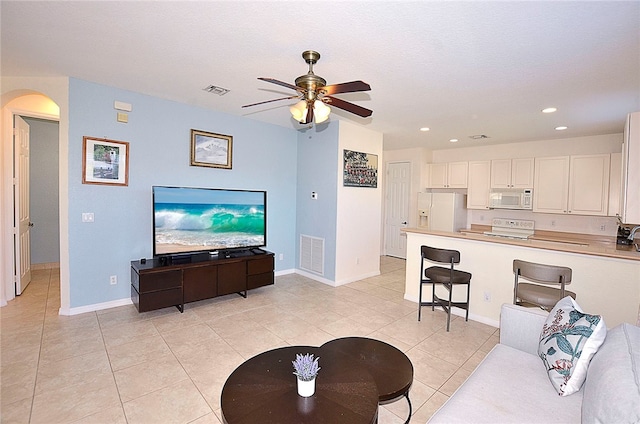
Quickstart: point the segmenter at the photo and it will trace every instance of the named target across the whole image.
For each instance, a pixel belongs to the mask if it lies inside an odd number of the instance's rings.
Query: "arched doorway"
[[[2,107],[3,130],[2,137],[3,141],[0,156],[3,169],[0,178],[2,189],[2,207],[0,211],[0,223],[2,227],[2,243],[0,243],[0,255],[3,259],[0,267],[2,274],[0,292],[0,306],[4,305],[15,297],[15,274],[20,270],[15,268],[20,262],[19,252],[15,252],[17,246],[14,240],[14,214],[18,193],[14,193],[16,187],[20,185],[20,173],[15,171],[14,150],[14,121],[19,120],[23,117],[35,118],[60,122],[60,108],[52,99],[38,92],[27,90],[15,90],[2,95]],[[61,139],[59,133],[58,144],[59,146]],[[60,175],[60,167],[57,171]]]

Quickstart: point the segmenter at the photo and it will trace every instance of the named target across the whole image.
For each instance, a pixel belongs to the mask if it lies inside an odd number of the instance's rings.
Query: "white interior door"
[[[14,115],[14,147],[15,151],[14,162],[14,223],[16,223],[14,239],[16,266],[15,270],[16,282],[15,287],[16,291],[16,295],[20,295],[24,290],[31,280],[31,262],[30,239],[30,230],[33,225],[30,221],[29,192],[29,126],[20,116]]]
[[[406,258],[406,234],[399,231],[408,226],[409,208],[410,180],[411,163],[394,163],[388,164],[386,189],[387,193],[386,200],[385,245],[385,251],[386,255],[402,258]]]

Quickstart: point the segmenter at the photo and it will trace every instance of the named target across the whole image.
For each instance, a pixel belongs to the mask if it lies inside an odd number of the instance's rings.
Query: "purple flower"
[[[295,371],[292,373],[297,376],[299,380],[306,381],[310,381],[314,379],[318,373],[320,369],[318,365],[319,357],[314,359],[314,354],[296,354],[296,360],[292,362]]]

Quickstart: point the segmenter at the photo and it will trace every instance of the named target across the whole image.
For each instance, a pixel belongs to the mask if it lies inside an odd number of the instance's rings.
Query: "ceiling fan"
[[[314,121],[318,123],[324,122],[330,114],[330,105],[362,117],[368,117],[372,115],[373,111],[332,96],[336,94],[352,92],[368,91],[372,88],[363,81],[354,81],[326,86],[326,80],[313,73],[313,65],[320,59],[320,54],[312,49],[302,52],[302,57],[309,65],[308,73],[297,78],[294,85],[271,78],[261,77],[257,79],[292,89],[296,91],[296,95],[241,106],[245,108],[272,102],[297,98],[301,100],[289,109],[295,119],[302,124],[309,124]]]

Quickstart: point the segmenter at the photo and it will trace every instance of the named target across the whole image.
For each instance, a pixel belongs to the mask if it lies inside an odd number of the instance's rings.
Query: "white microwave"
[[[489,196],[489,208],[498,209],[509,209],[532,210],[532,189],[491,189]]]

